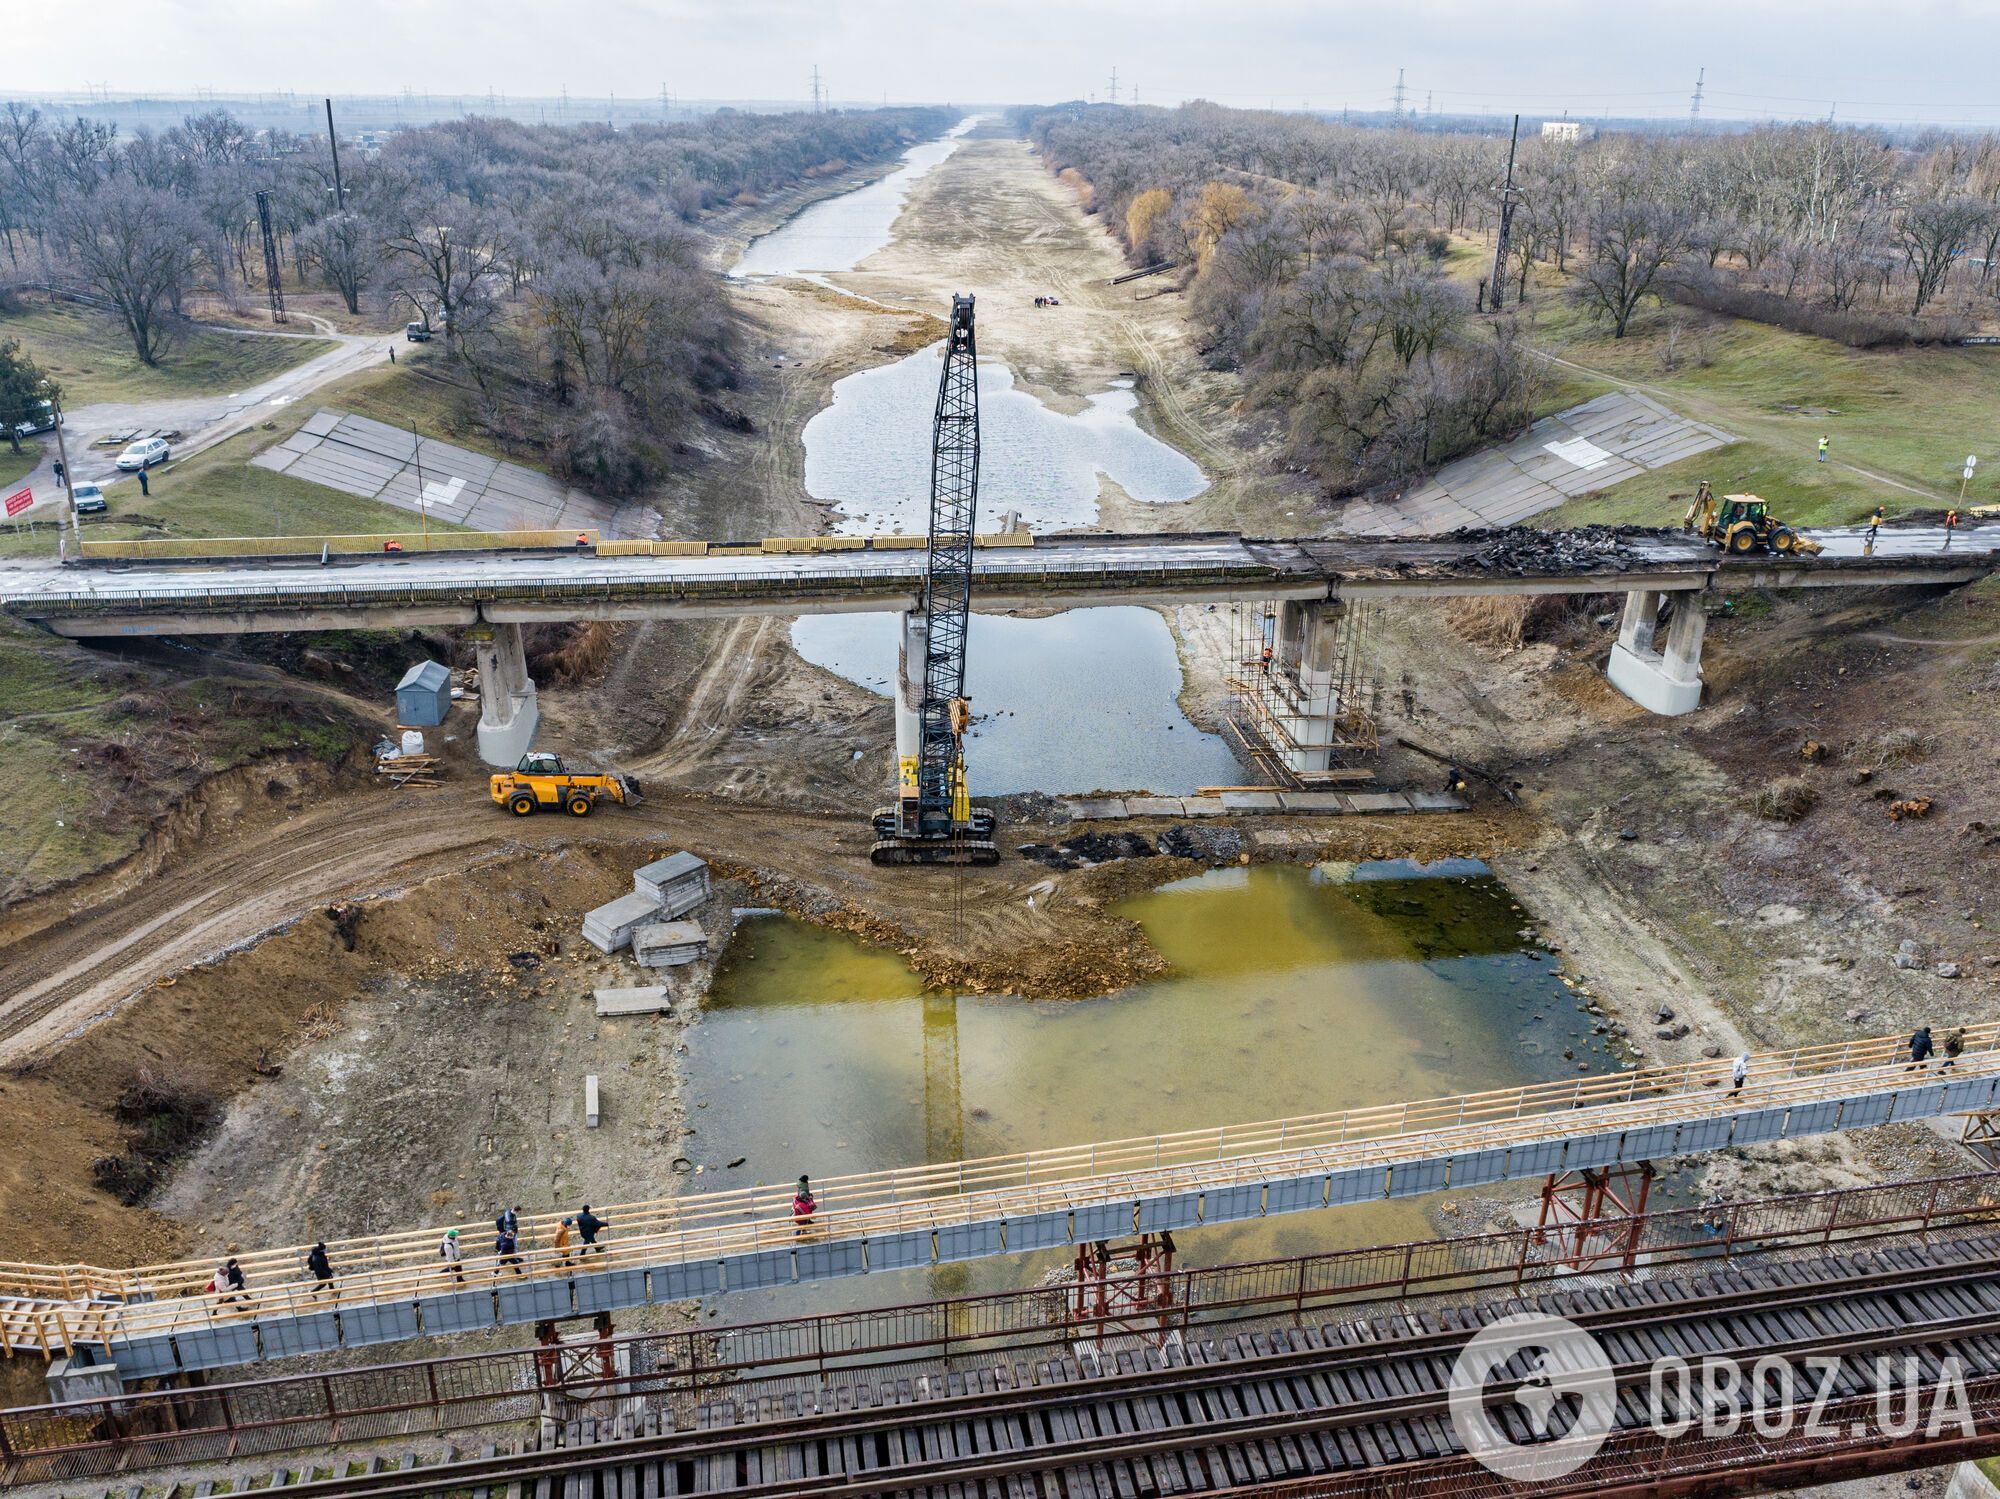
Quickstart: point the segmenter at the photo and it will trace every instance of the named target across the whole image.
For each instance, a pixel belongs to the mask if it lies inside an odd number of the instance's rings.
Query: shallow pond
[[[1616,1065],[1543,955],[1524,946],[1525,913],[1483,866],[1461,860],[1434,873],[1413,865],[1261,866],[1214,871],[1123,902],[1119,910],[1141,924],[1174,972],[1106,997],[1062,1002],[929,994],[897,956],[783,917],[754,920],[738,932],[705,1008],[690,1030],[691,1158],[709,1165],[689,1189],[699,1191],[1045,1147],[1501,1087]],[[1404,1199],[1180,1234],[1183,1261],[1208,1264],[1431,1235],[1423,1203]],[[1036,1255],[867,1277],[728,1300],[730,1320],[1027,1285],[1064,1257]]]
[[[904,153],[902,166],[885,177],[853,191],[811,205],[772,232],[751,241],[729,273],[736,277],[783,276],[851,270],[861,261],[890,242],[893,225],[911,185],[954,153],[960,137],[976,125],[978,115],[963,120],[943,137],[914,146]]]
[[[1003,511],[1017,510],[1027,528],[1039,532],[1096,523],[1101,475],[1117,483],[1132,499],[1151,504],[1188,501],[1208,487],[1200,468],[1177,449],[1141,429],[1133,418],[1138,398],[1122,385],[1090,397],[1084,412],[1060,414],[1016,386],[1006,365],[988,360],[978,364],[981,433],[979,528],[994,530]],[[932,421],[941,372],[941,344],[845,378],[833,385],[832,401],[805,426],[806,488],[813,497],[836,505],[840,533],[925,532],[928,524]]]
[[[1058,794],[1107,789],[1183,794],[1207,785],[1238,785],[1245,776],[1224,739],[1196,728],[1179,708],[1182,673],[1172,634],[1160,614],[1135,605],[1072,611],[1044,618],[973,615],[968,644],[968,687],[976,718],[967,749],[971,788],[976,797],[1035,790]],[[879,614],[807,616],[794,623],[792,640],[799,655],[883,696],[891,696],[897,663],[897,616]]]

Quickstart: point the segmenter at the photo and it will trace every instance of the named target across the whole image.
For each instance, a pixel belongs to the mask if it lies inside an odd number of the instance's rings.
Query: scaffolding
[[[1378,682],[1370,666],[1368,646],[1375,624],[1375,608],[1348,604],[1324,605],[1321,628],[1337,631],[1331,650],[1333,673],[1330,685],[1304,680],[1299,641],[1284,638],[1280,629],[1281,605],[1274,601],[1233,604],[1230,689],[1235,706],[1227,725],[1242,755],[1274,784],[1294,789],[1354,783],[1373,779],[1372,762],[1380,751],[1375,708]]]

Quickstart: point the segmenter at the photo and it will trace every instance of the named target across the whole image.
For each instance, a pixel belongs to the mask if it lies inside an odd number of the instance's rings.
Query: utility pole
[[[75,476],[68,461],[64,436],[64,417],[59,394],[51,394],[51,401],[56,425],[54,429],[58,448],[58,458],[63,471],[63,488],[69,511],[72,534],[76,543],[78,558],[82,560],[80,522],[75,506],[74,495]],[[61,523],[58,519],[59,559],[61,556]]]
[[[274,323],[281,324],[287,322],[280,276],[280,269],[269,203],[269,191],[260,190],[255,193],[266,269],[268,296]]]
[[[671,108],[670,97],[667,85],[663,82],[660,88],[660,97],[662,114],[661,116],[663,123],[670,118]]]
[[[337,136],[335,132],[331,99],[327,96],[325,104],[330,151],[331,151],[337,211],[344,212],[344,196],[338,151]]]
[[[1115,106],[1118,102],[1118,82],[1117,69],[1115,65],[1111,69],[1109,82],[1108,97],[1108,102]]]
[[[1698,69],[1697,80],[1691,102],[1689,121],[1691,129],[1698,128],[1699,124],[1705,83],[1705,67]]]
[[[1505,265],[1515,204],[1514,172],[1520,117],[1516,114],[1513,121],[1506,180],[1502,192],[1502,201],[1491,290],[1492,296],[1491,307],[1494,312],[1501,311],[1505,271]]]
[[[822,98],[822,86],[819,68],[816,62],[812,68],[811,82],[812,96],[812,108],[815,113],[822,112],[823,107]]]
[[[1398,68],[1398,75],[1393,95],[1392,115],[1399,120],[1403,117],[1406,93],[1403,68]]]

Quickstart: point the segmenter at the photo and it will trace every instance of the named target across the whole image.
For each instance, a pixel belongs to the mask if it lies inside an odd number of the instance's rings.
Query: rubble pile
[[[1634,544],[1677,534],[1652,528],[1594,525],[1550,531],[1514,527],[1492,530],[1465,528],[1437,538],[1448,542],[1477,543],[1463,563],[1486,571],[1505,572],[1515,576],[1612,570],[1626,571],[1641,558]]]

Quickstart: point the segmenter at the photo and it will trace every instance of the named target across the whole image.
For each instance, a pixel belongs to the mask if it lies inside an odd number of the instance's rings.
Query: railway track
[[[388,1499],[465,1492],[576,1499],[733,1494],[768,1499],[906,1494],[913,1499],[1118,1499],[1221,1491],[1454,1459],[1462,1454],[1447,1411],[1448,1379],[1459,1349],[1480,1326],[1520,1310],[1560,1314],[1596,1336],[1615,1372],[1618,1428],[1646,1425],[1651,1364],[1662,1355],[1730,1363],[1746,1372],[1761,1358],[1839,1360],[1827,1390],[1833,1398],[1869,1395],[1883,1373],[1876,1360],[1914,1358],[1928,1380],[1951,1355],[1969,1380],[2000,1373],[2000,1235],[1934,1245],[1787,1263],[1754,1263],[1687,1280],[1637,1281],[1535,1299],[1178,1343],[1101,1358],[1089,1350],[962,1375],[891,1378],[702,1406],[692,1429],[649,1432],[586,1445],[282,1484],[288,1495],[376,1495]],[[1518,1441],[1533,1439],[1511,1396],[1529,1371],[1508,1364],[1485,1392],[1496,1422]]]

